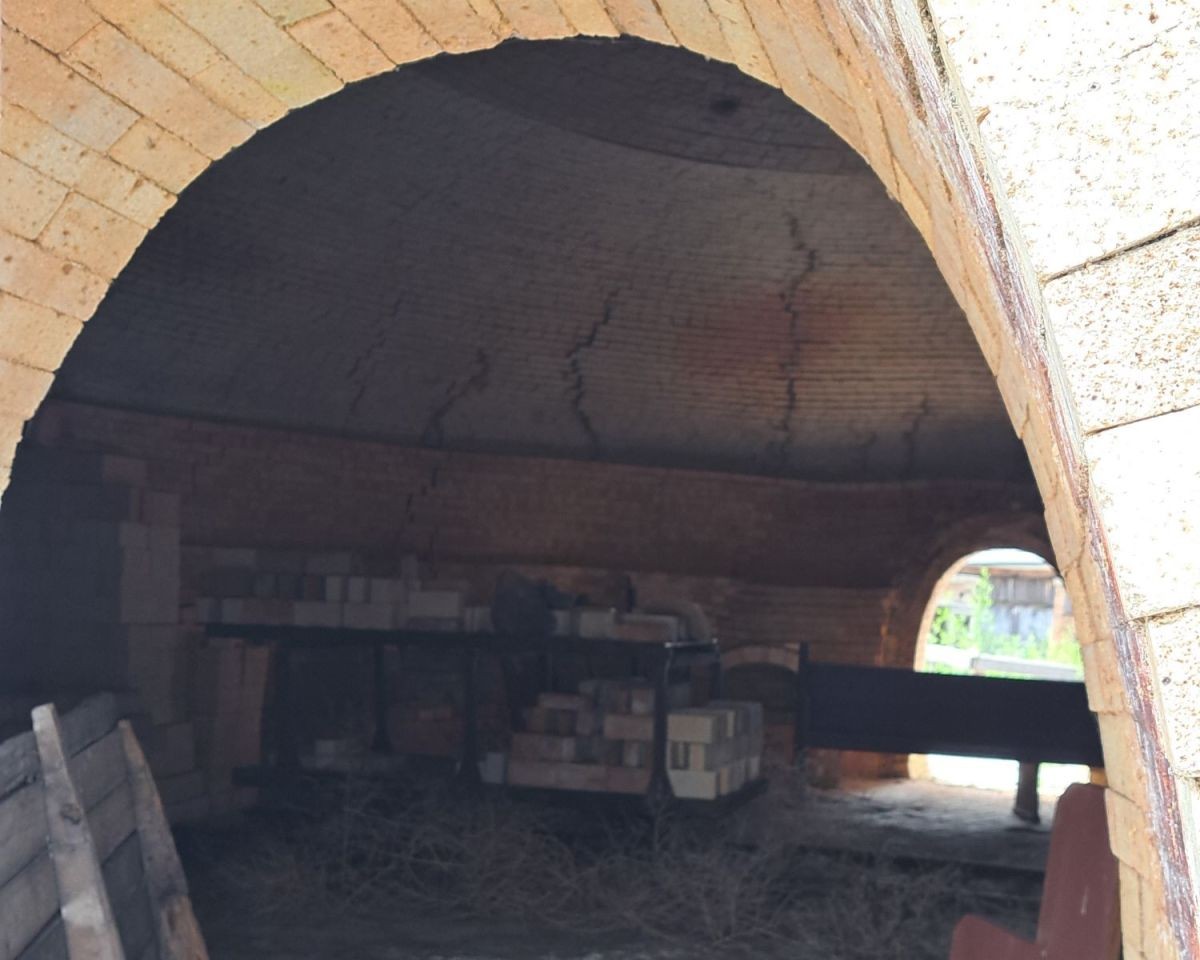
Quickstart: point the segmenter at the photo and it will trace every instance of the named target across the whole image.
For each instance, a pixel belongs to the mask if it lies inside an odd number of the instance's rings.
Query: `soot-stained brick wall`
[[[730,610],[729,623],[758,623],[725,630],[741,642],[793,641],[802,629],[786,587],[830,592],[814,605],[878,609],[887,591],[944,549],[945,534],[981,516],[1037,517],[1037,492],[1029,487],[978,482],[936,482],[827,484],[704,472],[550,459],[446,452],[378,442],[125,411],[57,401],[42,410],[26,444],[116,453],[144,460],[153,488],[179,494],[181,536],[185,545],[344,548],[366,552],[383,572],[411,552],[436,569],[465,565],[526,564],[706,579],[716,604]],[[845,650],[853,660],[883,655],[877,627],[867,645]],[[737,581],[737,599],[731,601],[717,581]],[[19,461],[13,484],[22,483]]]
[[[62,397],[111,405],[374,437],[444,449],[566,457],[823,480],[1028,479],[1028,466],[972,332],[915,228],[864,163],[828,129],[777,91],[690,53],[642,44],[515,46],[410,68],[368,81],[266,129],[191,186],[139,250],[69,354],[54,389]]]

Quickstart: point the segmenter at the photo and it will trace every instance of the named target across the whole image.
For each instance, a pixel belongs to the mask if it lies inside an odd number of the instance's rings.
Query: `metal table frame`
[[[550,637],[536,638],[499,634],[404,629],[378,630],[332,627],[230,623],[213,623],[205,626],[205,635],[271,647],[270,713],[263,729],[263,758],[283,774],[300,772],[300,759],[292,723],[291,653],[299,649],[371,648],[373,655],[373,703],[375,730],[371,751],[386,755],[395,753],[386,721],[390,696],[384,650],[420,647],[459,651],[464,700],[464,721],[457,776],[471,787],[480,785],[477,695],[477,669],[481,656],[496,656],[501,661],[514,729],[518,718],[507,667],[515,657],[542,657],[547,687],[553,688],[557,659],[592,654],[629,656],[635,676],[651,671],[656,689],[651,779],[647,795],[653,803],[674,798],[666,769],[668,690],[673,670],[700,662],[711,667],[711,693],[718,699],[723,691],[718,640],[658,644],[609,638]]]

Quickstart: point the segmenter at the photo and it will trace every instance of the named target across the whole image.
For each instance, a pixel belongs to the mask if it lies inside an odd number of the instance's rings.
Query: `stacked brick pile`
[[[760,776],[764,729],[762,704],[745,701],[712,701],[707,706],[672,711],[668,717],[668,774],[674,794],[680,798],[712,799],[735,792]]]
[[[584,680],[577,694],[543,693],[536,706],[525,711],[525,731],[513,734],[509,756],[507,780],[510,785],[569,790],[640,794],[648,790],[653,762],[655,689],[642,680]],[[668,746],[669,777],[677,797],[711,799],[735,791],[759,776],[762,747],[762,708],[754,703],[720,702],[701,708],[688,707],[691,690],[686,684],[669,687]]]
[[[637,680],[585,680],[577,694],[541,693],[537,706],[524,711],[525,731],[513,735],[509,754],[508,783],[515,785],[585,791],[643,793],[648,788],[652,758],[655,694],[653,686]],[[686,702],[686,688],[672,688],[672,698]]]
[[[251,804],[256,793],[235,789],[232,779],[233,769],[258,765],[261,761],[263,707],[269,668],[269,650],[248,645],[237,639],[209,638],[197,653],[194,702],[197,757],[208,778],[211,809],[214,814]]]
[[[394,704],[390,707],[388,717],[390,739],[394,748],[401,753],[431,756],[456,757],[460,753],[464,730],[463,712],[459,704],[445,699],[439,703],[406,703]]]
[[[350,552],[305,553],[300,551],[262,550],[239,548],[189,548],[184,551],[184,580],[195,605],[195,620],[205,624],[249,624],[376,629],[438,629],[485,633],[493,631],[489,606],[469,603],[465,587],[422,584],[414,557],[404,559],[401,577],[370,576],[365,558]],[[554,611],[554,636],[591,639],[615,639],[630,642],[665,643],[711,638],[711,630],[697,604],[680,602],[678,612],[619,612],[613,607],[580,607]]]
[[[14,669],[13,686],[36,677],[54,680],[43,696],[67,700],[103,689],[131,694],[121,700],[134,723],[158,783],[169,816],[175,821],[204,815],[208,809],[206,779],[197,768],[193,723],[190,718],[190,668],[195,642],[180,624],[180,495],[156,488],[145,460],[102,453],[30,446],[23,453],[19,474],[28,481],[14,487],[5,506],[0,547],[0,618],[5,624],[3,661]]]
[[[482,629],[487,623],[486,608],[468,608],[461,589],[422,586],[417,576],[415,562],[406,561],[400,577],[368,576],[363,558],[349,552],[318,553],[230,548],[195,548],[185,551],[185,578],[196,586],[195,617],[201,623],[223,623],[339,627],[354,629]]]

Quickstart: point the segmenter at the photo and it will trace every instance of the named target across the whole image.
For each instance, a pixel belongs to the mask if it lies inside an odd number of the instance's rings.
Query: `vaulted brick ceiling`
[[[971,333],[916,232],[860,159],[809,114],[737,71],[673,49],[630,43],[511,44],[485,54],[442,59],[367,81],[295,114],[254,138],[191,187],[143,245],[75,346],[55,387],[59,395],[118,406],[379,437],[417,444],[837,479],[1024,478],[1028,467]]]

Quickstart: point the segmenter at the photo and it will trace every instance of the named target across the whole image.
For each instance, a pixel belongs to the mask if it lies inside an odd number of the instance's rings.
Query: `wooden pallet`
[[[127,721],[117,721],[115,699],[104,694],[87,701],[61,719],[53,705],[40,706],[32,711],[33,730],[0,744],[0,960],[207,960],[207,951],[192,910],[184,875],[154,782],[139,743]]]

